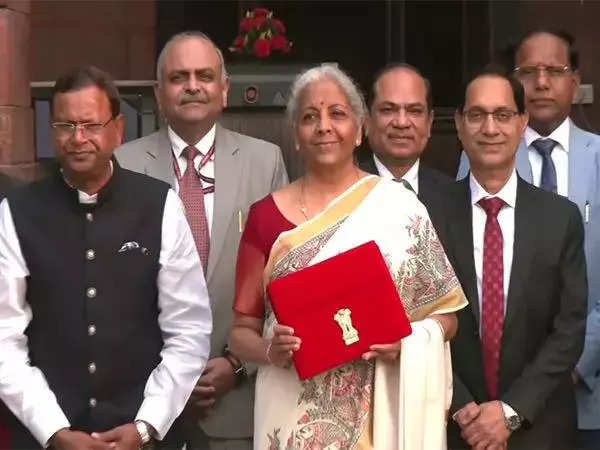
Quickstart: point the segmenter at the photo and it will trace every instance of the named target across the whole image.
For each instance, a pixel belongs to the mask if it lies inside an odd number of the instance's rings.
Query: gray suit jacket
[[[584,219],[585,237],[585,251],[586,255],[589,293],[588,300],[588,313],[584,351],[576,367],[583,380],[576,389],[578,410],[578,429],[600,429],[600,136],[584,131],[571,123],[570,134],[568,192],[568,198],[577,205]],[[516,167],[519,174],[525,181],[532,183],[532,171],[525,142],[522,138],[516,157]],[[458,171],[457,179],[465,178],[469,169],[468,160],[463,151]]]
[[[286,184],[288,180],[280,149],[276,145],[228,130],[217,124],[215,158],[215,188],[213,221],[211,229],[210,250],[206,277],[213,315],[213,331],[211,337],[211,357],[221,356],[225,348],[232,319],[236,259],[241,235],[238,218],[240,210],[245,220],[251,204]],[[209,417],[199,424],[208,436],[223,438],[239,438],[252,436],[253,429],[254,376],[220,398]],[[171,147],[166,127],[157,132],[126,144],[117,149],[115,153],[118,162],[124,167],[162,180],[170,184],[174,183],[174,174]]]

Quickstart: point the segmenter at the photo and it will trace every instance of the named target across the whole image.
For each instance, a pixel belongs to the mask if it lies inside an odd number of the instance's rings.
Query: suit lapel
[[[536,213],[535,210],[536,206],[535,202],[530,200],[530,190],[533,188],[522,179],[518,177],[517,193],[515,211],[513,254],[510,279],[506,305],[506,311],[504,325],[504,334],[508,331],[515,317],[518,317],[518,309],[524,305],[521,299],[521,293],[527,282],[529,270],[531,266],[536,241],[535,220]]]
[[[359,168],[367,172],[375,175],[379,175],[377,168],[374,161],[372,152],[364,148],[357,151],[357,159]]]
[[[437,181],[422,163],[420,162],[418,172],[418,195],[419,199],[425,200],[429,200],[432,196],[439,195],[439,192],[435,192],[438,190]]]
[[[439,188],[437,181],[430,173],[421,162],[418,171],[418,177],[417,181],[418,187],[418,192],[417,196],[421,202],[425,205],[432,221],[437,225],[437,210],[440,206],[438,200],[440,195]]]
[[[218,260],[221,249],[223,247],[230,221],[237,212],[234,207],[242,175],[241,159],[239,155],[239,144],[232,133],[217,124],[215,140],[215,185],[214,206],[209,257],[207,272],[207,281],[211,278]]]
[[[468,176],[451,187],[455,189],[455,194],[453,197],[453,204],[448,206],[452,218],[448,225],[448,233],[449,239],[454,247],[455,267],[464,292],[469,302],[477,324],[479,324],[480,319],[479,300],[478,295],[474,260],[473,239],[472,214],[471,196],[469,184],[469,178]],[[456,211],[464,212],[457,215]]]
[[[589,137],[573,124],[571,124],[570,129],[569,155],[568,198],[572,201],[577,204],[582,214],[584,213],[584,206],[586,202],[592,200],[589,196],[588,189],[592,186],[596,186],[599,180],[596,180],[596,165],[594,159],[594,153],[587,149],[591,142]]]
[[[516,155],[516,166],[517,172],[523,179],[529,183],[533,183],[533,179],[531,165],[529,160],[528,149],[524,138],[521,139]]]
[[[168,136],[167,127],[164,127],[159,130],[156,146],[149,146],[145,152],[144,173],[148,175],[166,182],[173,187],[174,181],[173,161],[172,154],[172,148]]]

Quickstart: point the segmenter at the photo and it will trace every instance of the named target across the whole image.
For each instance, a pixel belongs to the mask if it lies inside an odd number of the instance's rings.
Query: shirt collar
[[[203,155],[207,153],[210,149],[214,142],[216,133],[216,123],[198,142],[193,145]],[[178,159],[183,151],[189,144],[184,141],[169,125],[168,127],[168,135],[172,148],[174,154]]]
[[[517,191],[517,180],[516,169],[514,168],[508,180],[498,193],[491,195],[479,183],[471,172],[469,181],[471,193],[471,201],[472,205],[478,203],[481,199],[486,198],[497,197],[503,200],[508,205],[513,208],[515,208]]]
[[[536,139],[552,139],[555,141],[567,152],[569,151],[570,125],[571,123],[569,118],[567,117],[550,135],[546,136],[541,136],[538,132],[527,126],[524,135],[525,142],[528,148]]]
[[[91,194],[91,195],[81,190],[77,190],[80,205],[81,204],[96,204],[98,200],[98,193]],[[67,179],[64,174],[62,167],[60,170],[64,180],[67,185],[73,189],[76,189]],[[111,174],[111,178],[114,172],[114,168],[112,160],[109,160]]]
[[[410,169],[406,172],[402,178],[408,182],[409,182],[414,191],[418,194],[418,174],[420,159],[417,159]],[[391,172],[382,162],[374,152],[373,155],[373,159],[380,176],[387,179],[395,179],[395,176]]]

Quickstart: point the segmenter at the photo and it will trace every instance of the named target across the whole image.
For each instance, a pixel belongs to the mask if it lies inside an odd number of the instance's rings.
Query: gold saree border
[[[465,307],[469,303],[459,283],[456,287],[446,294],[431,302],[407,312],[411,322],[422,320],[433,314],[445,314],[455,312]]]
[[[331,202],[327,208],[311,219],[299,225],[291,230],[281,233],[273,245],[264,272],[264,280],[268,280],[271,273],[276,264],[287,254],[293,250],[326,230],[351,214],[362,202],[365,198],[381,180],[380,176],[371,175],[364,177],[355,183]]]

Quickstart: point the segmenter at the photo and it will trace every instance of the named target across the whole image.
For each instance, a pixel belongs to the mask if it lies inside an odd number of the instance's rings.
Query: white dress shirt
[[[200,261],[181,201],[173,191],[169,190],[165,204],[162,222],[161,247],[159,258],[160,267],[157,280],[159,316],[158,320],[164,341],[160,363],[151,373],[145,386],[144,399],[135,419],[151,424],[161,440],[182,411],[192,390],[205,367],[209,352],[212,321],[207,289]],[[26,281],[29,271],[21,250],[8,200],[4,199],[0,204],[0,397],[39,442],[47,446],[50,438],[60,429],[71,426],[41,371],[30,364],[25,331],[32,318],[32,310],[26,299]],[[79,199],[84,203],[95,203],[98,196],[79,191]]]
[[[419,189],[418,176],[418,172],[420,160],[418,158],[413,165],[404,175],[402,179],[408,182],[411,186],[415,193],[418,195]],[[374,152],[373,155],[373,159],[380,176],[384,178],[394,179],[396,178],[386,166],[382,162]]]
[[[169,125],[168,130],[168,135],[172,148],[173,154],[175,155],[181,175],[183,176],[187,167],[187,161],[182,152],[188,145]],[[194,159],[194,165],[197,172],[202,158],[210,149],[215,141],[216,129],[216,125],[214,125],[205,135],[201,140],[197,142],[194,146],[201,154]],[[209,236],[212,229],[212,223],[214,207],[214,192],[204,194],[204,203],[209,232]],[[200,173],[206,177],[214,178],[215,155],[201,168]],[[173,173],[174,181],[172,185],[178,193],[179,185],[176,173]]]
[[[515,211],[517,188],[517,179],[516,170],[514,169],[509,179],[499,192],[493,195],[488,193],[478,182],[471,171],[470,176],[470,183],[472,210],[473,244],[478,296],[479,310],[482,311],[482,285],[483,265],[484,235],[487,216],[486,211],[477,203],[484,198],[498,197],[507,204],[499,211],[497,218],[501,230],[503,241],[503,281],[504,303],[504,313],[506,313],[506,303],[509,286],[513,254]]]
[[[568,197],[568,160],[570,136],[570,119],[566,118],[549,136],[542,136],[534,130],[528,126],[524,133],[524,137],[528,150],[528,155],[532,171],[533,183],[536,187],[540,187],[543,161],[543,158],[531,144],[538,139],[553,139],[557,144],[550,155],[555,166],[557,179],[557,194]]]

